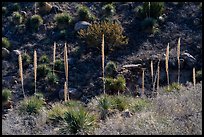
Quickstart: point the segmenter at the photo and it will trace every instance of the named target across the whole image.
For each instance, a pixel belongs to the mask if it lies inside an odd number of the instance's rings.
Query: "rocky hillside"
[[[17,120],[11,116],[19,110],[22,102],[28,98],[33,97],[34,93],[43,95],[45,106],[40,115],[47,117],[46,112],[52,108],[55,103],[64,103],[64,92],[66,77],[64,56],[65,54],[65,45],[67,46],[68,64],[68,79],[67,83],[68,99],[81,102],[85,107],[91,102],[103,93],[103,76],[101,48],[102,40],[102,34],[104,34],[104,48],[105,54],[104,61],[106,93],[110,95],[121,95],[149,99],[159,99],[159,89],[164,87],[164,91],[170,92],[180,86],[185,87],[189,82],[193,82],[193,70],[195,70],[195,80],[196,84],[202,80],[202,2],[140,2],[21,2],[17,3],[11,2],[2,2],[2,101],[3,105],[2,108],[4,121],[3,126],[4,127],[3,134],[60,134],[65,132],[52,132],[60,128],[59,123],[54,125],[46,122],[47,118],[43,119],[45,123],[36,127],[36,116],[30,115],[25,115],[29,120],[27,124],[31,124],[34,128],[29,129],[24,128],[26,120],[19,115]],[[169,53],[168,68],[170,89],[166,89],[168,84],[166,70],[166,53],[167,45],[169,45]],[[121,132],[103,133],[109,127],[104,127],[94,132],[97,134],[126,134],[125,132]],[[19,75],[19,55],[22,55],[22,80]],[[201,134],[201,131],[195,131],[182,131],[181,134]],[[34,51],[36,51],[37,68],[34,67]],[[128,131],[127,134],[143,134],[143,131],[137,133]],[[145,133],[161,134],[162,132],[157,131]],[[177,134],[174,133],[163,131],[167,134]],[[180,49],[178,54],[178,43],[180,43]],[[180,66],[180,73],[178,76],[178,66]],[[37,73],[35,80],[34,69]],[[55,59],[53,54],[55,48]],[[174,83],[178,81],[179,76],[179,84]],[[29,123],[32,118],[34,122]],[[179,54],[179,65],[178,62],[178,56]],[[40,129],[39,133],[36,131]]]

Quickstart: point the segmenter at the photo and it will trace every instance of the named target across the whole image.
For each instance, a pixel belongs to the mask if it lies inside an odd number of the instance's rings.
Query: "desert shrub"
[[[19,11],[20,10],[20,6],[19,3],[13,3],[13,5],[11,7],[11,11]]]
[[[23,16],[18,12],[13,12],[12,17],[12,22],[17,25],[21,24],[23,20]]]
[[[89,133],[87,132],[92,131],[93,131],[93,129],[95,125],[96,117],[88,112],[88,111],[84,109],[86,108],[81,107],[77,107],[79,108],[69,109],[69,110],[65,112],[64,118],[67,124],[68,129],[71,133],[75,134],[81,131]]]
[[[138,12],[138,13],[140,17],[140,18],[145,19],[146,17],[150,17],[156,19],[161,15],[162,15],[162,14],[164,10],[164,2],[148,2],[144,2],[142,6],[143,7],[139,7]],[[150,7],[149,8],[149,3],[150,3]]]
[[[9,100],[11,96],[11,91],[8,89],[3,89],[2,92],[2,104],[3,104],[9,101]]]
[[[79,107],[83,107],[82,103],[79,101],[74,100],[70,100],[66,102],[65,101],[64,105],[70,108]]]
[[[113,101],[112,105],[113,103],[113,108],[115,109],[119,109],[117,110],[122,111],[128,108],[129,107],[128,104],[129,106],[129,101],[127,97],[123,95],[115,95],[117,96],[113,96]]]
[[[9,40],[7,39],[9,38],[3,37],[2,38],[2,47],[9,49],[11,48],[11,44]]]
[[[59,60],[59,59],[55,61],[55,65],[54,66],[55,70],[59,71],[63,71],[64,69],[64,64],[63,60]]]
[[[112,49],[117,47],[121,45],[124,45],[128,43],[128,38],[121,33],[123,33],[123,29],[121,25],[117,23],[108,22],[102,21],[104,22],[98,23],[93,24],[86,29],[82,30],[81,29],[78,33],[80,38],[84,39],[86,42],[88,46],[96,47],[100,49],[101,49],[102,32],[103,34],[104,32],[105,49],[107,49],[112,50]]]
[[[165,91],[168,92],[173,92],[171,91],[176,90],[177,91],[181,89],[181,85],[179,83],[173,82],[173,83],[169,85],[169,90],[167,86],[165,89]]]
[[[117,69],[116,65],[113,61],[109,61],[105,67],[105,75],[109,77],[115,77],[116,73],[117,73]]]
[[[108,77],[105,79],[105,83],[106,91],[109,91],[107,92],[113,94],[117,93],[122,92],[125,90],[126,86],[126,81],[124,77],[125,76],[120,75],[116,78],[112,78]]]
[[[72,21],[72,17],[67,13],[58,13],[60,14],[56,14],[54,18],[55,22],[56,20],[57,26],[59,29],[64,29],[68,28],[70,24]]]
[[[58,76],[54,73],[50,72],[49,72],[46,77],[47,81],[51,84],[58,84],[59,80]]]
[[[147,100],[141,98],[137,98],[137,99],[132,100],[130,106],[130,110],[134,112],[137,112],[143,110],[143,109],[148,107],[150,104]]]
[[[88,8],[89,7],[83,6],[85,5],[80,5],[78,8],[77,12],[78,14],[78,19],[81,21],[92,21],[96,18],[95,17]]]
[[[114,8],[113,4],[106,4],[108,5],[104,5],[102,8],[102,12],[106,17],[110,17],[114,15],[115,13],[115,6]]]
[[[146,18],[141,22],[141,29],[147,32],[153,33],[155,29],[157,24],[156,25],[157,21],[153,18],[148,18],[150,17]]]
[[[53,121],[58,122],[63,120],[64,118],[64,114],[67,110],[67,107],[65,105],[58,103],[57,103],[53,105],[51,110],[48,111],[48,118]]]
[[[24,114],[26,113],[31,114],[35,114],[39,113],[40,110],[43,106],[45,102],[44,103],[44,99],[40,98],[37,96],[31,96],[31,97],[24,99],[21,103],[20,109],[20,113]]]
[[[38,4],[37,4],[39,8],[39,12],[42,14],[43,14],[47,13],[51,11],[52,7],[48,2],[38,2]]]
[[[34,16],[30,16],[32,17],[28,19],[26,23],[27,28],[30,29],[32,30],[30,31],[34,31],[34,32],[38,30],[40,25],[44,24],[43,23],[43,20],[41,16],[39,15],[32,15]]]
[[[49,57],[48,59],[47,55],[43,54],[45,55],[43,55],[39,58],[39,62],[42,63],[49,63]]]
[[[28,67],[31,62],[31,58],[29,54],[25,53],[23,53],[22,56],[22,62],[24,67]]]
[[[196,79],[197,81],[201,81],[202,79],[202,70],[198,70],[200,71],[196,71]]]
[[[51,69],[48,65],[44,64],[40,64],[39,66],[38,64],[37,70],[37,74],[38,76],[36,77],[42,77],[40,78],[45,77],[46,77],[49,72],[50,74],[52,70]]]

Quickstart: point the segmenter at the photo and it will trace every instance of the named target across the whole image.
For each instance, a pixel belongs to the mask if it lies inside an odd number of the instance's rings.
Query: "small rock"
[[[8,58],[10,54],[10,51],[7,49],[3,47],[2,48],[2,58]]]
[[[86,29],[90,26],[92,25],[88,22],[84,21],[80,21],[76,23],[74,27],[75,32],[76,31],[79,31],[81,29]]]
[[[130,111],[129,110],[125,110],[121,115],[121,116],[130,118],[132,115]]]
[[[80,98],[82,95],[82,93],[78,90],[75,88],[69,88],[69,98],[80,99]],[[64,100],[64,89],[61,89],[59,92],[59,98],[62,100]]]

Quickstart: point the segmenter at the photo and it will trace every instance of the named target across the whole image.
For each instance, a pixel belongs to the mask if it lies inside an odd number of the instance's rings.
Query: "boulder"
[[[10,56],[10,51],[7,49],[2,47],[2,58],[8,58],[9,54]]]
[[[76,31],[79,31],[81,29],[86,29],[90,26],[92,25],[88,22],[84,21],[80,21],[76,23],[74,27],[75,32]]]
[[[69,88],[69,98],[76,99],[81,99],[79,98],[83,95],[82,94],[80,91],[75,88]],[[62,100],[64,100],[64,89],[61,89],[59,92],[59,98]]]
[[[189,69],[190,67],[190,69],[194,67],[196,63],[196,61],[195,57],[194,57],[190,54],[185,52],[185,54],[184,52],[181,56],[184,60],[186,64],[188,67]]]

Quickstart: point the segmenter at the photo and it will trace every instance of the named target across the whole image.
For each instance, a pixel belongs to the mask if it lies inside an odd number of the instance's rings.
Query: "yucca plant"
[[[196,81],[196,77],[195,68],[193,68],[193,84],[195,88]]]
[[[29,98],[27,98],[22,101],[21,104],[20,109],[19,107],[20,113],[24,114],[28,113],[29,114],[35,114],[39,113],[40,109],[42,108],[45,103],[43,98],[40,97],[40,98],[37,96],[32,96]]]
[[[35,95],[36,93],[36,83],[37,79],[36,81],[37,77],[37,53],[35,49],[34,52],[34,78],[35,82],[34,80],[35,84]]]
[[[67,92],[69,92],[68,89],[68,57],[67,53],[68,55],[67,46],[65,42],[64,53],[64,60],[65,74],[66,81],[65,85],[66,83]]]
[[[178,83],[179,85],[180,73],[180,38],[178,40],[177,49],[177,53],[178,67]]]
[[[59,122],[64,120],[64,114],[68,109],[69,108],[64,105],[59,103],[57,103],[53,105],[51,110],[48,111],[48,118],[53,121],[55,122]]]
[[[173,83],[168,86],[170,87],[165,88],[165,91],[168,92],[173,92],[171,91],[175,90],[177,91],[181,89],[181,85],[175,82],[173,82]]]
[[[49,72],[46,77],[49,83],[53,85],[58,84],[59,80],[58,76],[54,73]]]
[[[39,28],[39,26],[43,24],[43,20],[41,16],[39,15],[33,15],[32,17],[27,20],[26,25],[29,30],[30,28],[32,32],[36,32]]]
[[[26,98],[23,85],[23,72],[22,61],[21,52],[18,57],[19,71],[20,78],[22,87],[22,90],[24,98]]]
[[[2,37],[2,47],[9,49],[11,48],[11,44],[8,38],[4,37]]]
[[[65,112],[64,118],[66,123],[67,123],[67,126],[69,130],[72,134],[77,134],[77,133],[82,131],[86,133],[87,133],[92,130],[93,130],[96,123],[96,119],[95,115],[90,114],[87,110],[84,109],[86,108],[80,107],[72,109],[71,109]]]
[[[39,58],[39,62],[44,64],[49,63],[49,59],[47,55],[45,54],[43,55]]]
[[[142,68],[142,96],[144,96],[144,78],[145,72],[145,68]]]
[[[167,81],[168,89],[169,87],[169,75],[168,68],[169,54],[169,42],[166,50],[166,61],[165,59],[166,69]]]
[[[23,19],[23,16],[18,12],[13,12],[12,16],[12,20],[14,24],[18,25],[22,23]]]
[[[56,20],[57,26],[60,30],[68,28],[68,27],[71,23],[72,21],[72,17],[67,13],[58,13],[60,14],[56,14],[54,18],[55,22]]]
[[[102,47],[101,49],[102,53],[101,52],[102,56],[102,72],[103,86],[103,92],[105,95],[105,84],[104,73],[105,75],[104,68],[104,63],[105,59],[104,50],[104,34],[102,34],[102,45],[101,43]]]
[[[11,96],[11,91],[8,89],[3,89],[2,92],[2,104],[4,104],[9,101],[9,100]]]
[[[78,8],[77,12],[78,14],[78,19],[81,21],[92,21],[96,18],[91,12],[87,6],[80,5]]]
[[[113,61],[109,61],[105,67],[105,75],[109,77],[114,77],[115,76],[117,72],[117,68],[115,63]]]
[[[54,42],[53,55],[53,75],[54,73],[55,61],[56,48],[56,42]]]
[[[113,99],[112,105],[114,109],[118,109],[119,111],[123,111],[129,107],[129,101],[127,97],[123,95],[118,95],[120,96],[114,96],[112,97]]]

